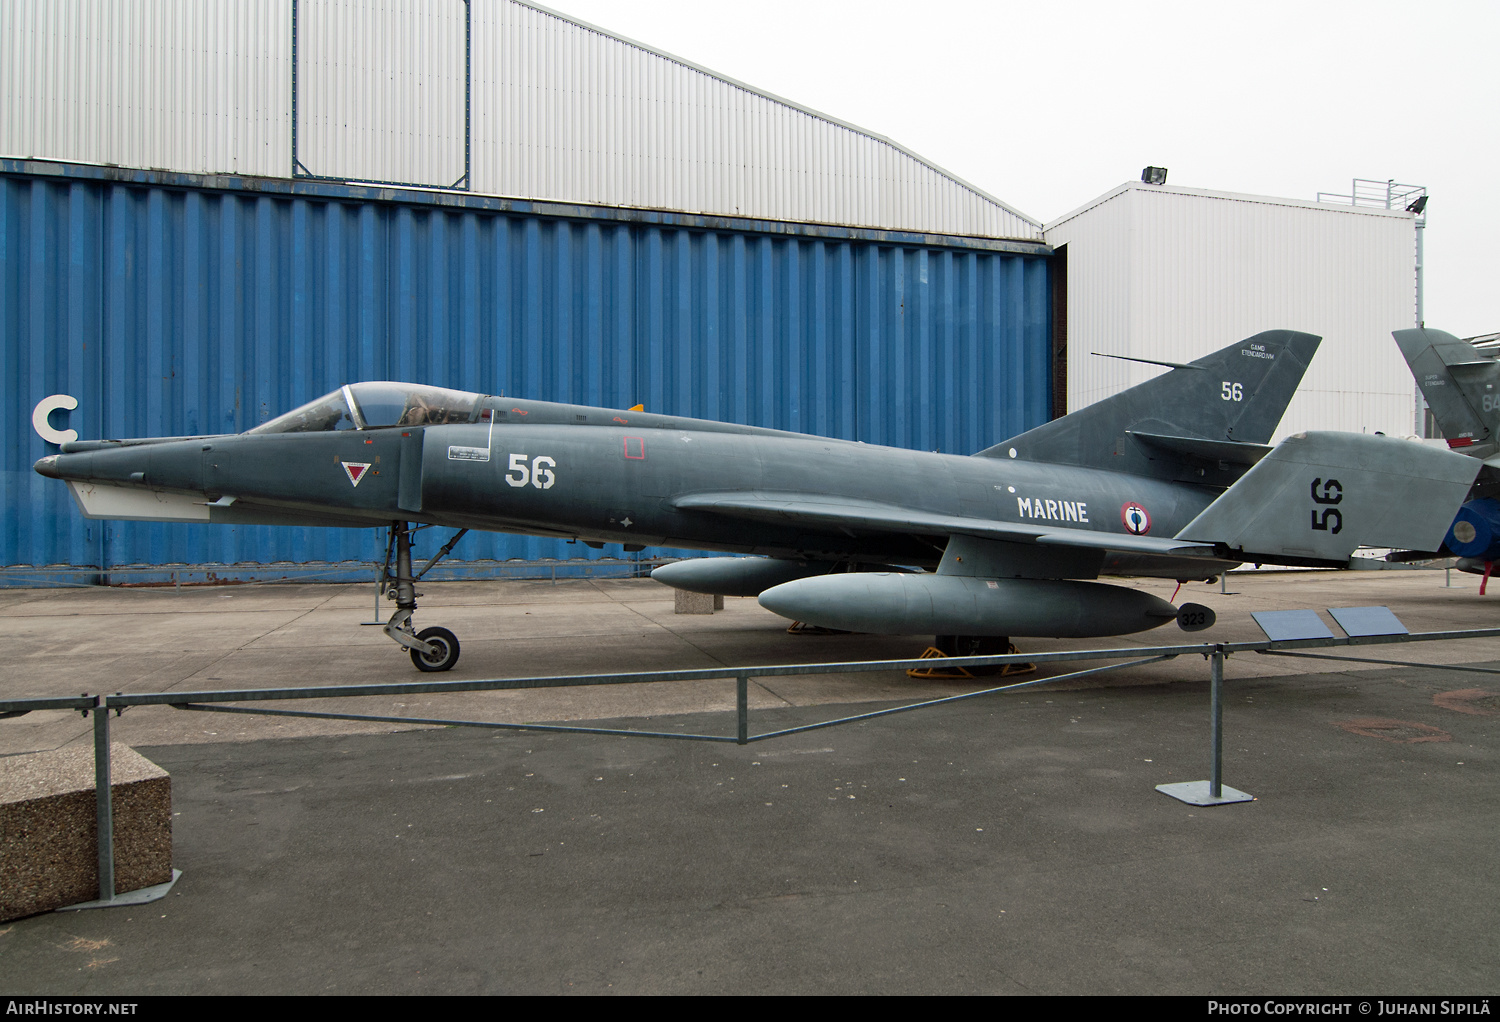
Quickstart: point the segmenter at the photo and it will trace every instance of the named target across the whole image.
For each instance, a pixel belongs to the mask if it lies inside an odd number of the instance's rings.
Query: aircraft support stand
[[[1255,796],[1222,785],[1222,691],[1224,662],[1226,657],[1221,644],[1211,655],[1210,757],[1210,779],[1206,781],[1185,782],[1157,785],[1156,790],[1191,805],[1208,806],[1253,801]]]

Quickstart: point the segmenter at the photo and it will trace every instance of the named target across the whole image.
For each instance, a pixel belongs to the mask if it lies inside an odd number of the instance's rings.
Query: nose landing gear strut
[[[404,522],[392,522],[390,526],[386,559],[380,584],[389,599],[393,600],[397,608],[383,628],[386,635],[409,651],[413,664],[422,672],[438,672],[450,670],[457,662],[460,654],[460,645],[455,635],[446,628],[432,626],[416,633],[411,619],[417,608],[415,582],[451,551],[467,530],[460,530],[416,573],[412,572],[411,541],[414,533],[425,526],[410,527]],[[393,558],[395,563],[394,574],[391,569]]]

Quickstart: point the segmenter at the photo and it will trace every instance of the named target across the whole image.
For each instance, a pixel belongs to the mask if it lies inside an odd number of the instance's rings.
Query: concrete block
[[[708,594],[693,593],[682,590],[675,590],[675,602],[674,613],[679,614],[713,614],[715,609],[722,609],[722,597],[718,597]]]
[[[46,752],[0,758],[0,922],[98,898],[97,859],[93,745],[87,744]],[[171,791],[169,774],[124,744],[113,744],[111,768],[116,894],[167,882],[171,879]]]

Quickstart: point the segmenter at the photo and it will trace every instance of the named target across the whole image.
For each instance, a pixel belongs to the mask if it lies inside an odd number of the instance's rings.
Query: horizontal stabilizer
[[[1130,430],[1128,434],[1147,446],[1180,455],[1187,458],[1207,462],[1219,462],[1247,466],[1255,464],[1274,449],[1270,445],[1222,440],[1208,440],[1189,437],[1163,435]]]
[[[1312,431],[1287,438],[1183,529],[1177,539],[1214,544],[1240,560],[1273,563],[1344,563],[1359,546],[1436,550],[1482,465],[1475,459],[1388,436]]]

